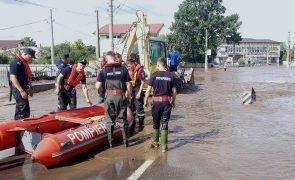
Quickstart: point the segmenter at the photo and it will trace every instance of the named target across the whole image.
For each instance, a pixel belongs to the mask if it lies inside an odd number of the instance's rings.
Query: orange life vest
[[[78,76],[76,76],[76,72],[77,64],[74,64],[72,67],[71,73],[68,79],[67,84],[73,87],[76,87],[79,83],[80,85],[80,82],[85,74],[84,70],[83,69],[79,72]]]
[[[138,80],[139,73],[137,72],[141,71],[139,70],[143,68],[140,64],[136,64],[135,68],[134,69],[130,69],[129,74],[131,79],[131,83],[133,87],[134,86],[136,85],[136,81]]]

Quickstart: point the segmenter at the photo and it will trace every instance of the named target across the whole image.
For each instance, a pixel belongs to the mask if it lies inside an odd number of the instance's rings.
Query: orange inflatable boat
[[[107,137],[105,124],[103,120],[104,118],[104,109],[103,105],[95,105],[95,106],[59,112],[38,117],[19,120],[15,120],[3,123],[0,124],[0,150],[2,150],[15,147],[32,155],[32,159],[48,167],[51,167],[76,156],[77,155],[103,144],[107,143]],[[117,125],[115,125],[114,138],[122,137],[122,134]],[[130,109],[127,110],[128,122],[130,126],[134,120]]]

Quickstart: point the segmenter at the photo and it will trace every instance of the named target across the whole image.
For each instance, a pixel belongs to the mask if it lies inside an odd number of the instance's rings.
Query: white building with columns
[[[243,38],[241,42],[240,43],[235,45],[235,52],[234,49],[233,44],[222,43],[217,49],[217,55],[215,59],[215,62],[220,63],[229,62],[233,63],[237,62],[239,58],[244,58],[246,62],[244,63],[253,63],[266,64],[277,63],[279,62],[280,54],[280,48],[282,43],[280,42],[275,41],[267,39],[259,39]]]

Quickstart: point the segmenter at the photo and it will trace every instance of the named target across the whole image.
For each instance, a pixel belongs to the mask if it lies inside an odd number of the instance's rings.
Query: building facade
[[[281,42],[279,42],[267,39],[259,39],[243,38],[241,42],[240,43],[235,45],[235,49],[233,45],[234,44],[230,44],[222,43],[217,49],[217,55],[215,61],[215,62],[220,63],[228,62],[233,63],[237,62],[240,58],[244,59],[246,64],[249,63],[268,64],[275,63],[279,63]]]
[[[4,53],[8,54],[7,53],[9,54],[11,52],[15,52],[16,50],[20,48],[21,44],[20,45],[21,41],[19,40],[0,40],[0,54],[6,54]]]

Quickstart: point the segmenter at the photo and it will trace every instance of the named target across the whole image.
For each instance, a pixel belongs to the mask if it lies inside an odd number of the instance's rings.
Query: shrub
[[[239,65],[245,65],[245,59],[241,58],[238,60]]]

